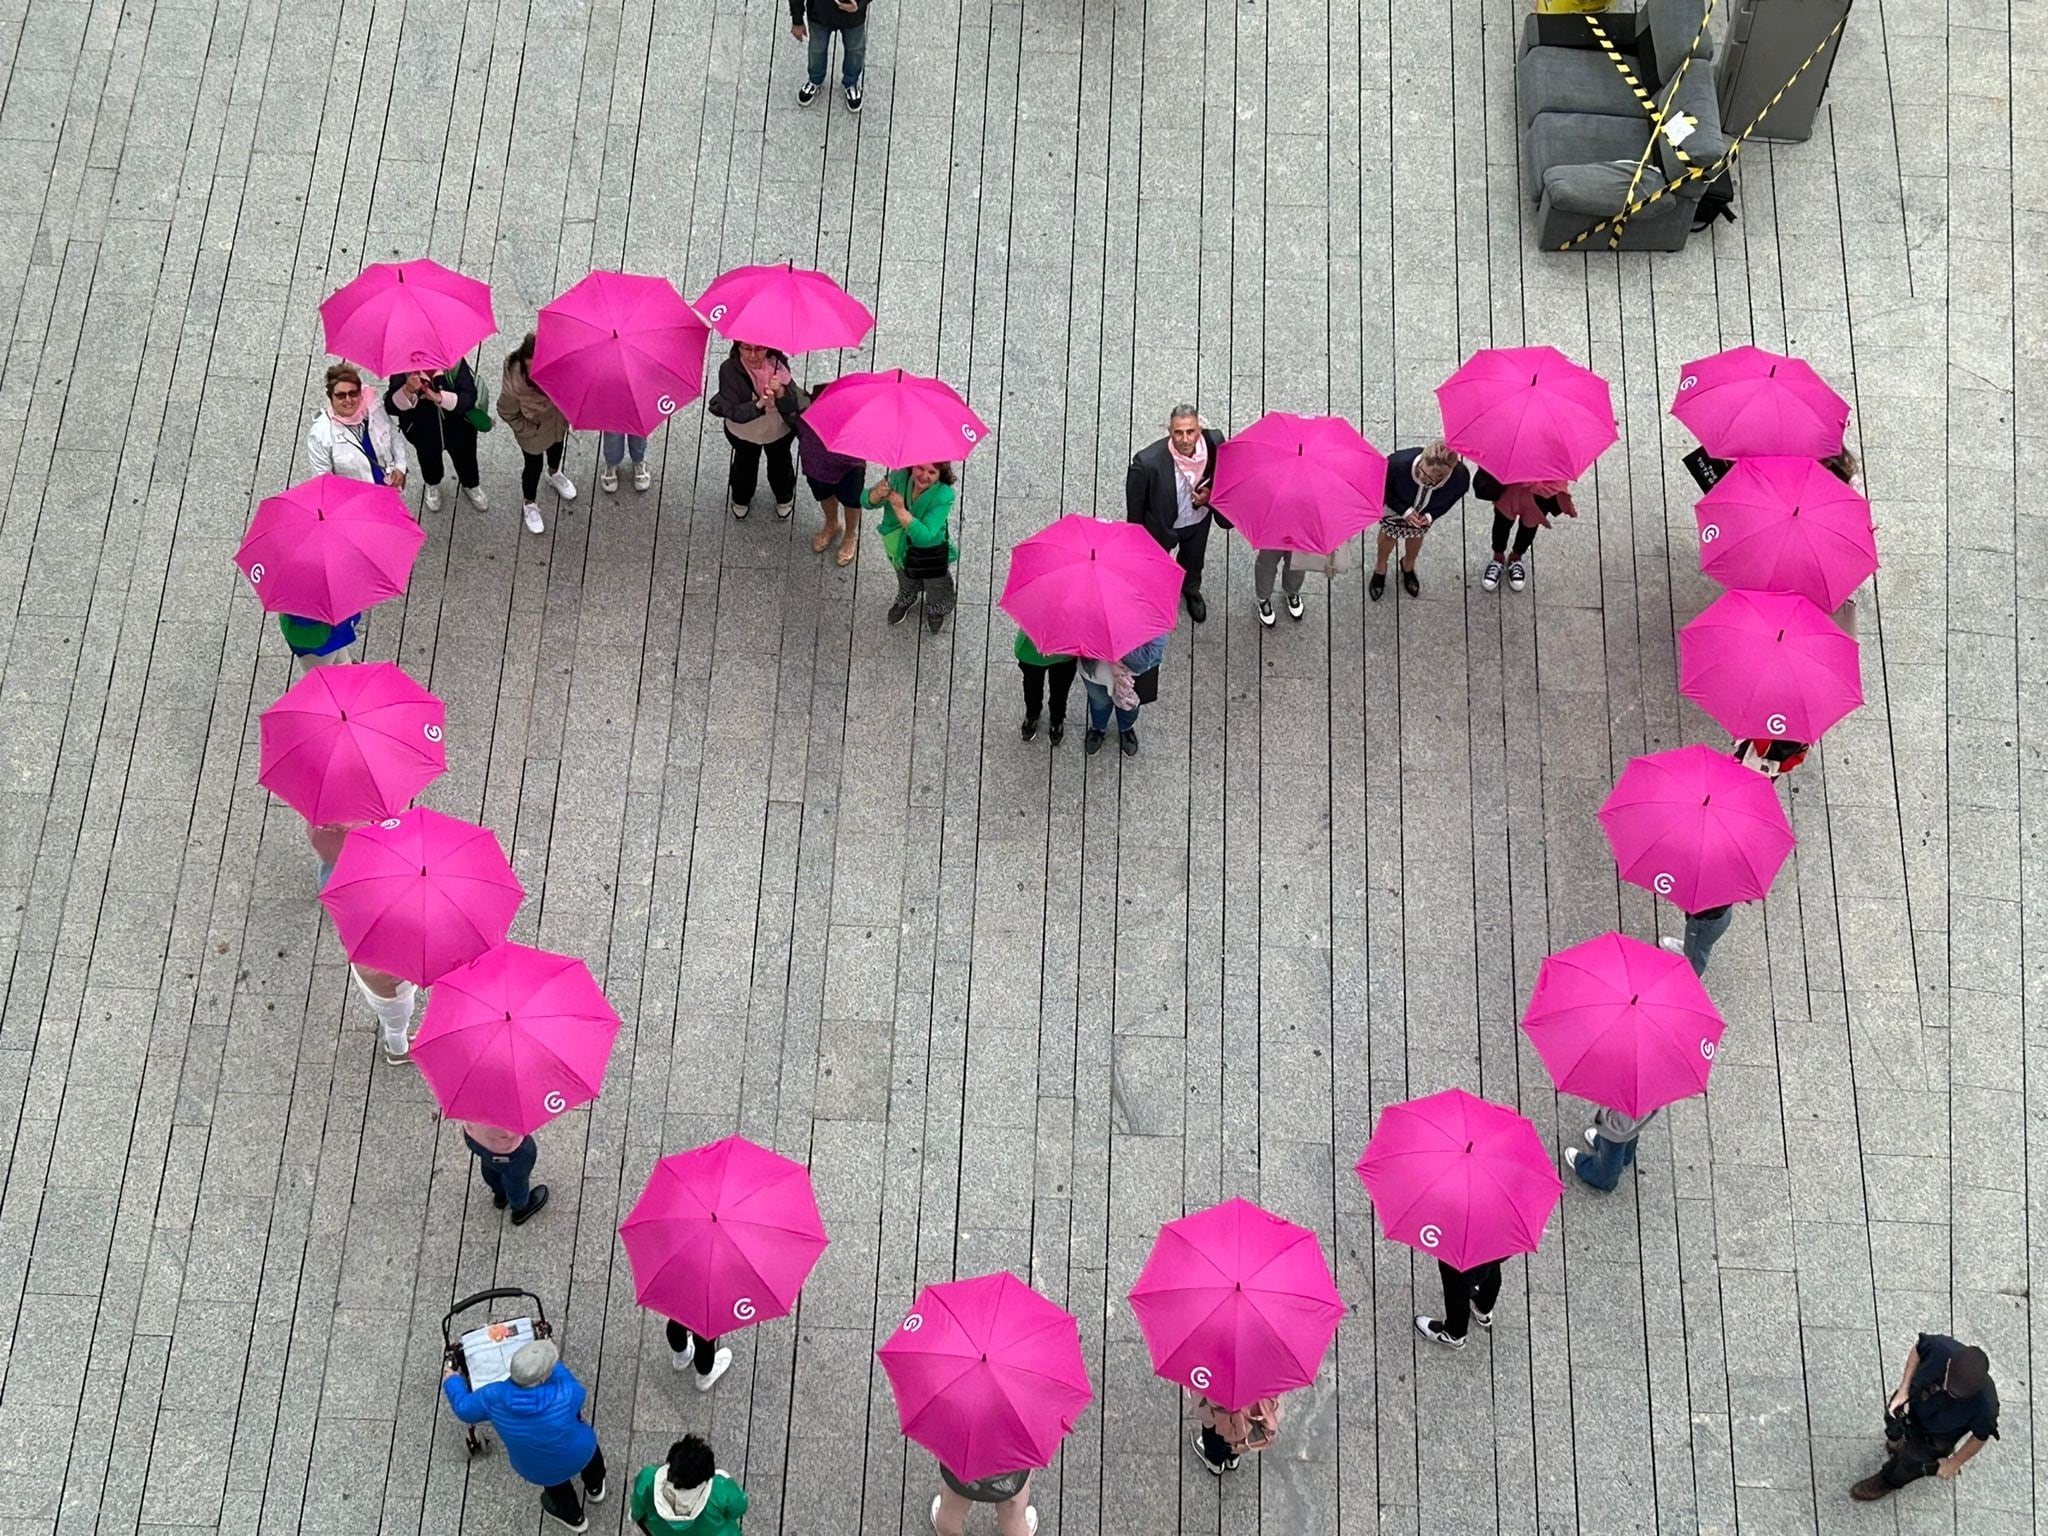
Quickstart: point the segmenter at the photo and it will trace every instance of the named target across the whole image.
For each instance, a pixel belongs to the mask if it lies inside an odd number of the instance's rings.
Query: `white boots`
[[[388,998],[377,995],[352,967],[352,976],[378,1022],[381,1040],[388,1063],[401,1064],[409,1059],[410,1026],[415,1011],[417,988],[411,982],[399,981],[396,995]]]

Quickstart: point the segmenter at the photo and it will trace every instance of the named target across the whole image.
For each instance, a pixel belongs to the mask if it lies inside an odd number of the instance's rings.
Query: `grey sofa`
[[[1626,206],[1633,171],[1651,134],[1651,119],[1596,41],[1583,16],[1532,15],[1527,18],[1517,70],[1518,106],[1528,192],[1539,208],[1539,246],[1554,251]],[[1639,61],[1638,79],[1659,103],[1693,47],[1707,0],[1644,0],[1635,12],[1619,10],[1596,16],[1626,56]],[[1695,165],[1712,166],[1728,149],[1719,115],[1710,32],[1701,38],[1671,106],[1698,124],[1681,147]],[[1706,182],[1697,177],[1629,219],[1620,242],[1621,249],[1676,251],[1686,244]],[[1661,134],[1635,189],[1638,202],[1684,175],[1686,166]],[[1577,249],[1606,250],[1610,231],[1602,230]]]

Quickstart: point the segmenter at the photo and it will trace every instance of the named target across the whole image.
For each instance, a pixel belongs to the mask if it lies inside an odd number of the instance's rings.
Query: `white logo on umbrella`
[[[379,823],[380,828],[387,830],[397,829],[401,824],[400,820],[394,817],[385,819]]]
[[[248,573],[251,584],[260,584],[266,574],[264,565],[259,561],[251,565]]]
[[[923,1319],[920,1313],[912,1312],[906,1316],[902,1324],[902,1331],[909,1333],[917,1332],[922,1327]]]
[[[1421,1229],[1419,1235],[1420,1240],[1425,1247],[1433,1250],[1439,1246],[1442,1238],[1442,1232],[1441,1227],[1433,1223],[1424,1225]]]
[[[1705,1060],[1711,1061],[1715,1058],[1718,1049],[1717,1042],[1703,1038],[1700,1042],[1699,1050]]]
[[[1767,718],[1766,723],[1767,731],[1774,737],[1783,735],[1787,727],[1787,717],[1781,713],[1774,713]]]
[[[723,319],[728,311],[728,306],[724,304],[716,305],[707,315],[706,319],[714,324]]]
[[[658,397],[656,403],[659,413],[664,417],[671,416],[678,408],[677,403],[672,396],[665,393]]]
[[[1652,883],[1653,888],[1657,894],[1669,896],[1672,892],[1675,885],[1674,877],[1668,872],[1661,872],[1656,875]]]
[[[741,1297],[733,1305],[733,1315],[738,1321],[745,1322],[751,1321],[756,1315],[755,1303],[748,1297]]]
[[[971,423],[962,423],[960,428],[961,434],[966,441],[971,444],[978,441],[978,434]]]
[[[1210,1369],[1205,1366],[1196,1366],[1190,1371],[1189,1378],[1190,1384],[1198,1390],[1205,1390],[1211,1385],[1212,1377]]]
[[[544,1096],[543,1105],[549,1114],[561,1114],[566,1108],[566,1097],[558,1090],[551,1090]]]
[[[1713,543],[1720,535],[1718,524],[1710,523],[1703,527],[1700,532],[1701,543]]]
[[[444,736],[443,728],[438,724],[429,722],[424,726],[423,733],[429,742],[438,743],[442,741]]]
[[[1688,374],[1682,377],[1679,386],[1681,392],[1694,388],[1698,382],[1697,376]]]

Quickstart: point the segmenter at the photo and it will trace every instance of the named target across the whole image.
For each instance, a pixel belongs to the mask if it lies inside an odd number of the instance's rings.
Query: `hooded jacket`
[[[558,1362],[549,1377],[533,1387],[521,1387],[506,1379],[472,1391],[459,1375],[444,1377],[444,1391],[453,1413],[468,1425],[489,1422],[500,1437],[513,1470],[526,1481],[542,1487],[571,1480],[582,1471],[599,1448],[595,1430],[581,1419],[586,1390],[565,1364]]]

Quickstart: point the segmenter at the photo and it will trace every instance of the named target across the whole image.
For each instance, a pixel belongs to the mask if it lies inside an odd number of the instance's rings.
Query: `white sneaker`
[[[602,468],[600,475],[600,489],[607,492],[616,492],[619,484],[617,468],[608,464]]]
[[[539,534],[545,531],[545,522],[537,505],[528,501],[523,507],[523,524],[530,533]]]
[[[787,519],[793,514],[793,501],[788,501],[776,502],[775,512],[778,519]]]
[[[487,495],[480,484],[473,487],[463,487],[463,494],[475,509],[481,511],[488,510],[489,504]]]
[[[732,516],[737,520],[743,520],[748,516],[749,508],[747,504],[734,501],[731,505]]]
[[[425,509],[429,512],[440,512],[442,505],[442,500],[440,488],[437,484],[431,484],[425,487],[423,500]]]
[[[651,486],[651,472],[646,462],[642,460],[634,463],[633,482],[635,490],[639,492],[646,492]]]
[[[548,471],[545,477],[548,483],[563,501],[573,501],[577,495],[576,487],[567,475],[559,470]]]
[[[1597,1150],[1598,1144],[1598,1134],[1596,1128],[1590,1126],[1585,1128],[1582,1134],[1586,1145],[1590,1149]]]
[[[1259,599],[1257,605],[1257,610],[1260,623],[1264,626],[1271,627],[1276,623],[1276,614],[1269,599]]]
[[[679,1373],[692,1369],[693,1361],[693,1352],[686,1349],[681,1351],[671,1351],[671,1358],[672,1368]]]
[[[388,1025],[380,1026],[381,1041],[387,1063],[395,1065],[405,1064],[409,1059],[409,1035],[403,1027],[395,1029]]]
[[[696,1389],[701,1392],[708,1392],[730,1367],[732,1363],[732,1352],[730,1348],[720,1348],[716,1353],[712,1370],[708,1373],[696,1376]]]
[[[1444,1331],[1439,1323],[1426,1315],[1417,1315],[1414,1320],[1415,1329],[1426,1339],[1449,1348],[1462,1349],[1467,1341],[1463,1338],[1454,1338]]]
[[[1659,940],[1660,947],[1669,952],[1684,955],[1684,943],[1682,937],[1672,936],[1665,936]]]
[[[1567,1167],[1575,1168],[1576,1162],[1582,1154],[1581,1149],[1575,1146],[1564,1148],[1563,1157]]]

